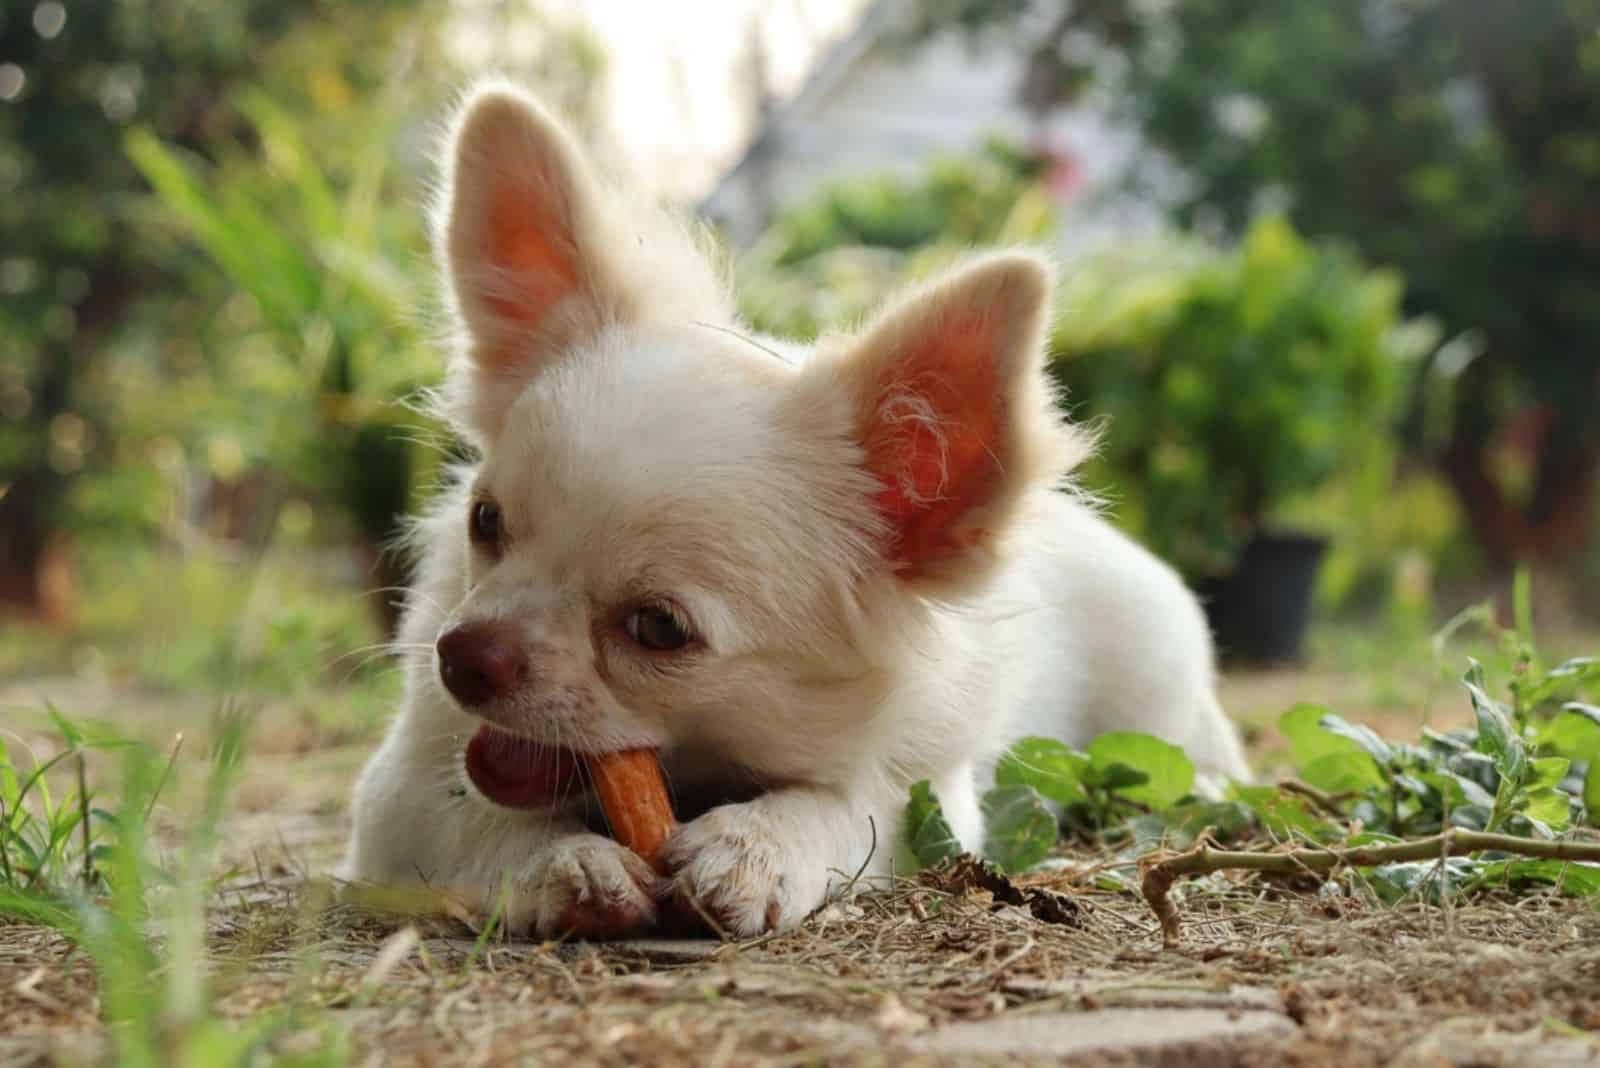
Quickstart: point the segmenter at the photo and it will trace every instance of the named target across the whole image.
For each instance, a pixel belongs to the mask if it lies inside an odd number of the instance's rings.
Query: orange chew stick
[[[585,757],[600,802],[613,835],[617,841],[643,858],[658,870],[662,870],[659,853],[676,824],[658,759],[654,749],[637,749]]]

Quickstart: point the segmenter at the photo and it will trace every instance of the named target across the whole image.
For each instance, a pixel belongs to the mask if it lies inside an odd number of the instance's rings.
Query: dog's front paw
[[[662,853],[675,878],[672,887],[674,907],[687,917],[707,916],[723,935],[749,937],[794,926],[822,903],[827,884],[826,861],[810,864],[787,847],[761,801],[717,807],[679,829]]]
[[[612,939],[638,934],[654,927],[658,920],[657,901],[666,884],[644,860],[611,839],[592,834],[578,834],[558,839],[535,857],[523,876],[514,881],[505,909],[506,929],[513,935],[535,934],[546,938],[570,936],[587,939]]]

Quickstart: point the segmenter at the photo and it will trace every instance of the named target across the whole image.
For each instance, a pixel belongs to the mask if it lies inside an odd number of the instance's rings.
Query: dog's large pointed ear
[[[515,382],[525,381],[567,347],[594,334],[623,314],[624,291],[597,255],[601,192],[566,132],[530,98],[510,87],[496,85],[476,92],[461,111],[451,143],[450,177],[440,242],[457,307],[470,337],[470,419],[491,429],[501,414],[495,408],[516,396]]]
[[[1028,254],[1006,253],[983,259],[915,292],[882,314],[848,350],[842,370],[854,396],[857,439],[878,486],[874,504],[885,533],[884,551],[893,570],[905,580],[955,586],[991,559],[1026,490],[1060,481],[1090,451],[1086,435],[1067,425],[1056,407],[1041,363],[1053,277],[1046,263]]]

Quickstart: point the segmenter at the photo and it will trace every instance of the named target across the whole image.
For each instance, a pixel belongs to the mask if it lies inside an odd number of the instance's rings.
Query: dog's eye
[[[498,549],[503,537],[501,508],[495,502],[485,499],[479,499],[472,504],[469,514],[469,535],[474,544],[489,551]]]
[[[682,649],[693,640],[689,627],[674,607],[663,604],[648,604],[633,609],[624,620],[624,629],[632,640],[646,649],[664,652]]]

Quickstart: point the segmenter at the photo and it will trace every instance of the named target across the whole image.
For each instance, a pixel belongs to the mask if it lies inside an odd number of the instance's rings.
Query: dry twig
[[[1178,877],[1228,870],[1248,870],[1281,874],[1298,874],[1308,871],[1324,874],[1343,867],[1364,867],[1494,851],[1532,858],[1600,863],[1600,844],[1571,841],[1551,841],[1451,828],[1435,836],[1401,843],[1345,849],[1306,848],[1271,852],[1230,851],[1211,848],[1203,837],[1192,850],[1145,863],[1140,889],[1160,922],[1165,946],[1174,946],[1180,937],[1180,917],[1168,894]]]

